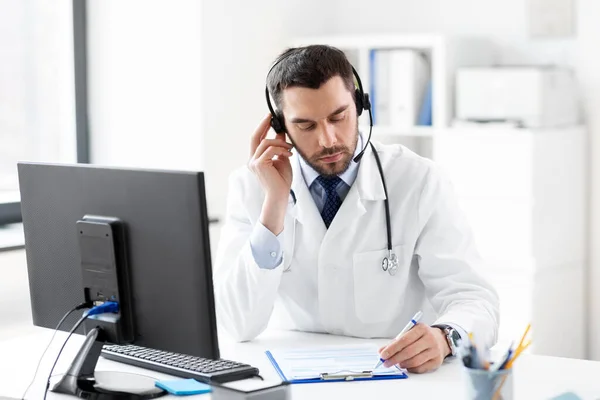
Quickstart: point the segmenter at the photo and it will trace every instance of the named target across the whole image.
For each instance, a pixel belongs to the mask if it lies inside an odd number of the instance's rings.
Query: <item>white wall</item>
[[[94,163],[116,165],[161,168],[200,169],[204,166],[201,127],[202,110],[200,77],[201,65],[200,32],[201,20],[200,2],[195,0],[163,1],[159,0],[90,0],[88,4],[88,46],[89,124],[91,136],[91,158]]]
[[[283,10],[279,0],[265,0],[257,2],[250,2],[242,0],[228,0],[226,1],[204,1],[202,5],[202,91],[203,113],[202,130],[204,137],[204,154],[209,214],[223,217],[225,212],[228,178],[231,172],[247,162],[249,155],[249,137],[267,111],[264,96],[264,89],[266,74],[270,64],[287,40],[282,20],[280,16]],[[211,229],[211,242],[214,248],[219,238],[219,229]]]

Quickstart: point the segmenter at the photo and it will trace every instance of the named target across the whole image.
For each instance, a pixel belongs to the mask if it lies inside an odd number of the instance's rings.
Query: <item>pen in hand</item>
[[[398,339],[411,329],[418,323],[421,318],[423,314],[422,311],[418,311],[414,316],[407,324],[404,328],[396,337],[396,339]],[[375,369],[379,368],[386,360],[380,358],[379,362],[377,364],[374,368]]]

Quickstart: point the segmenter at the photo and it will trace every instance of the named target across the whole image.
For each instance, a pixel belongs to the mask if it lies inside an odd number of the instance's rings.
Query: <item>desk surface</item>
[[[327,399],[339,396],[345,399],[361,399],[374,398],[374,392],[380,398],[387,398],[458,399],[464,398],[461,365],[455,360],[446,363],[435,372],[421,375],[413,374],[405,380],[292,385],[292,399]],[[547,399],[572,390],[584,399],[600,399],[600,362],[529,355],[525,355],[516,363],[514,382],[516,399]],[[42,328],[32,327],[17,338],[0,341],[0,397],[5,396],[21,398],[34,373],[39,358],[53,331]],[[236,343],[221,339],[221,357],[249,363],[259,368],[263,377],[277,380],[277,374],[264,354],[265,349],[281,347],[358,343],[365,340],[337,336],[270,330],[251,343]],[[59,332],[41,365],[36,381],[28,393],[26,399],[40,399],[49,369],[66,334]],[[114,362],[101,358],[96,370],[114,370],[140,373],[166,380],[169,376]],[[75,335],[67,345],[54,373],[62,373],[68,366],[83,340],[83,336]],[[49,393],[48,399],[60,399],[71,397]],[[209,399],[210,395],[200,395],[188,398]],[[385,342],[375,339],[376,344]]]

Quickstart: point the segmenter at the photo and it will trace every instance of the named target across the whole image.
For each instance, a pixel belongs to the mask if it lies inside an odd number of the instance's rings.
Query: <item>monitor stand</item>
[[[136,400],[151,399],[163,396],[167,392],[155,386],[155,379],[150,377],[132,373],[105,371],[94,371],[103,346],[106,342],[106,335],[101,327],[96,327],[89,332],[77,355],[66,373],[56,385],[52,388],[52,392],[74,395],[78,397],[93,400]]]

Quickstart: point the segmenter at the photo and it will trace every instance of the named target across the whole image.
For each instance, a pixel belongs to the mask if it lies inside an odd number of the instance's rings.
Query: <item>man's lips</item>
[[[342,152],[339,152],[334,154],[319,158],[320,161],[322,162],[329,163],[333,163],[338,161],[342,158],[343,154]]]

